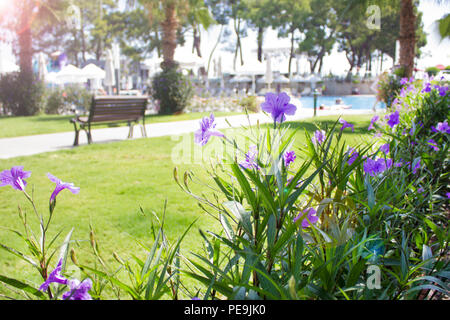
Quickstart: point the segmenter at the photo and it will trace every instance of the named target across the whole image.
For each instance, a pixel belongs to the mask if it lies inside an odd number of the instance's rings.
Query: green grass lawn
[[[52,235],[64,228],[64,234],[74,227],[73,239],[80,240],[74,245],[79,261],[90,261],[89,246],[89,225],[91,224],[95,230],[103,257],[112,263],[112,252],[117,252],[122,258],[127,259],[133,254],[143,258],[146,252],[137,244],[136,240],[151,245],[149,219],[140,213],[140,207],[149,214],[153,211],[161,215],[166,198],[168,202],[166,213],[165,227],[168,238],[172,241],[176,240],[193,221],[198,218],[194,228],[183,242],[182,249],[185,255],[189,256],[189,251],[200,251],[201,243],[198,228],[205,230],[220,230],[215,220],[203,213],[194,200],[177,186],[173,178],[173,168],[178,165],[180,174],[187,169],[193,170],[198,177],[208,182],[203,162],[175,164],[173,159],[178,160],[173,151],[180,147],[180,143],[193,141],[193,133],[177,139],[170,137],[139,139],[110,143],[82,146],[74,149],[4,160],[0,160],[0,171],[19,164],[33,173],[28,180],[27,190],[31,193],[34,186],[34,196],[39,210],[46,215],[48,211],[48,199],[55,185],[46,177],[47,171],[64,181],[71,182],[82,189],[78,195],[74,195],[65,189],[59,196],[51,231]],[[18,214],[18,204],[27,211],[30,222],[34,220],[34,215],[23,194],[8,186],[0,188],[0,226],[22,230]],[[0,249],[0,274],[25,279],[39,283],[40,279],[34,270],[18,258]],[[344,135],[350,145],[355,145],[370,139],[367,130],[371,116],[346,116],[345,119],[355,125],[355,133],[346,128]],[[0,243],[23,250],[24,246],[20,239],[6,230],[0,229]],[[307,120],[290,124],[300,129],[296,137],[296,146],[302,144],[305,130],[312,132],[316,129],[311,120]],[[315,119],[321,125],[333,123],[337,118],[329,116]],[[241,129],[230,129],[225,134],[238,136],[242,134]],[[219,138],[214,137],[210,142],[211,146],[220,144]],[[195,185],[192,190],[197,191],[206,189]],[[192,147],[193,155],[197,147]]]
[[[74,131],[73,125],[69,122],[75,115],[60,116],[62,115],[37,115],[39,116],[21,117],[0,117],[0,138],[6,138],[42,134],[63,132]],[[145,120],[146,124],[177,121],[199,119],[210,114],[207,112],[203,112],[199,113],[188,113],[177,115],[147,115]],[[226,112],[215,112],[215,117],[235,115],[240,113]],[[100,128],[116,126],[123,126],[127,123],[122,124],[102,125],[95,126],[95,128]]]

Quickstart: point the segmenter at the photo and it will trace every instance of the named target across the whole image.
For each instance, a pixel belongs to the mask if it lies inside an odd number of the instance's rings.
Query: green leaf
[[[231,241],[233,240],[234,236],[234,231],[225,215],[221,214],[219,214],[219,219],[222,226],[228,239]]]
[[[274,245],[275,241],[276,233],[276,220],[274,215],[272,214],[271,214],[268,221],[267,230],[267,237],[268,247],[270,248]]]
[[[32,294],[40,299],[46,299],[46,297],[42,292],[37,289],[32,287],[25,283],[18,280],[14,279],[1,275],[0,276],[0,281],[15,288],[19,289]]]
[[[299,234],[298,232],[295,248],[294,262],[292,272],[296,280],[299,280],[302,264],[302,260],[304,249],[304,244],[303,239],[300,232]]]
[[[361,274],[364,270],[366,265],[366,263],[364,259],[362,259],[356,263],[351,269],[346,281],[346,287],[353,287],[357,282]]]
[[[252,207],[253,211],[256,211],[257,209],[256,197],[248,181],[243,173],[239,167],[239,165],[235,163],[231,163],[231,168],[233,172],[236,179],[237,179],[240,186],[245,195],[248,202],[251,207]]]
[[[373,209],[375,205],[375,195],[374,190],[370,182],[369,177],[370,176],[366,176],[365,183],[366,188],[368,197],[368,205],[371,211]]]
[[[250,236],[252,236],[252,226],[250,216],[251,218],[251,212],[245,210],[243,206],[239,202],[235,201],[228,201],[223,203],[224,208],[225,208],[234,215],[241,224],[245,232]]]
[[[29,263],[39,271],[41,270],[39,265],[31,258],[24,254],[14,249],[0,243],[0,248],[1,248],[17,256],[25,261]]]
[[[74,228],[72,228],[69,232],[65,238],[63,243],[61,246],[59,256],[57,261],[62,260],[62,265],[61,270],[64,271],[66,267],[67,258],[69,250],[70,240],[74,230]]]
[[[126,292],[135,300],[139,300],[141,299],[138,293],[131,287],[111,276],[110,276],[104,272],[95,269],[87,266],[79,266],[83,269],[85,269],[90,271],[104,279],[105,279],[116,285],[120,288],[124,290]]]

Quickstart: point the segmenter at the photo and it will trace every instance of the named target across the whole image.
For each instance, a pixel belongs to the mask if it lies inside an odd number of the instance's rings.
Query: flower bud
[[[124,262],[116,252],[113,252],[113,256],[116,261],[123,265],[125,264]]]
[[[70,256],[72,261],[75,265],[78,265],[78,263],[75,252],[74,248],[71,248],[70,252]]]

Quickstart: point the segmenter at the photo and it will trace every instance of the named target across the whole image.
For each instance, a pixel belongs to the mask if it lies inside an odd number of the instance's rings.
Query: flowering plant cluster
[[[318,126],[311,134],[305,130],[304,140],[296,141],[298,130],[286,120],[297,111],[286,93],[269,93],[260,108],[274,121],[269,125],[247,128],[248,144],[244,146],[238,144],[236,139],[216,129],[214,114],[202,119],[193,141],[202,147],[215,140],[232,147],[218,162],[211,161],[209,173],[213,184],[200,182],[192,171],[186,171],[182,179],[174,168],[174,179],[182,190],[196,199],[201,209],[215,219],[222,230],[218,232],[199,230],[205,251],[188,256],[180,252],[180,245],[192,224],[173,245],[168,242],[163,230],[164,218],[154,217],[158,224],[152,247],[145,248],[149,255],[144,259],[135,256],[130,260],[125,260],[115,252],[113,256],[119,267],[111,267],[101,255],[92,230],[90,241],[96,260],[95,267],[79,264],[71,249],[72,262],[87,276],[70,280],[64,273],[72,230],[67,236],[60,250],[59,260],[52,272],[49,267],[54,253],[47,253],[53,241],[46,247],[45,235],[55,208],[57,196],[64,188],[76,194],[80,189],[49,174],[48,178],[57,185],[49,199],[50,214],[47,221],[36,212],[41,228],[41,240],[27,238],[37,261],[4,245],[0,247],[24,259],[38,269],[42,277],[42,283],[38,289],[22,282],[17,286],[38,298],[85,299],[102,299],[105,288],[120,299],[123,291],[131,299],[186,299],[200,300],[235,299],[433,299],[448,296],[448,218],[450,193],[448,182],[449,115],[448,111],[449,97],[447,86],[440,83],[417,83],[409,79],[403,79],[402,89],[386,115],[375,115],[364,130],[373,134],[372,140],[349,145],[343,133],[355,134],[360,128],[342,118],[330,125]],[[14,167],[0,174],[1,186],[10,186],[23,193],[30,202],[34,201],[25,191],[31,174],[20,167]],[[183,284],[182,275],[195,280],[198,285],[194,291]],[[212,192],[197,194],[190,184],[198,183]],[[368,273],[374,266],[380,272],[374,283]],[[0,281],[13,285],[16,281],[0,275]],[[119,274],[124,272],[128,277],[128,283]]]
[[[55,268],[49,272],[52,260],[57,251],[53,246],[57,236],[47,243],[48,230],[54,213],[58,194],[62,191],[66,189],[75,194],[79,193],[80,188],[71,183],[64,182],[53,175],[49,173],[47,175],[50,181],[56,184],[54,189],[49,198],[49,215],[47,219],[37,211],[33,197],[27,192],[27,179],[31,177],[31,172],[24,170],[23,166],[15,166],[10,169],[0,172],[0,187],[4,187],[9,186],[23,193],[25,197],[31,204],[37,219],[39,221],[40,233],[39,239],[36,238],[35,234],[27,222],[26,214],[19,208],[20,217],[23,223],[26,236],[22,235],[19,231],[11,230],[25,240],[28,245],[31,256],[27,255],[0,243],[1,248],[19,257],[37,269],[42,277],[43,282],[37,291],[27,283],[1,276],[0,281],[19,288],[41,299],[50,298],[48,299],[79,300],[92,300],[89,291],[92,286],[92,281],[88,278],[80,282],[78,279],[71,279],[65,278],[62,274],[65,268],[68,254],[69,244],[73,229],[69,232],[59,250],[59,259]],[[50,284],[55,284],[60,285],[52,290]],[[61,286],[69,289],[65,292],[61,292]],[[47,292],[47,296],[43,295]]]
[[[211,198],[194,194],[189,184],[195,180],[193,172],[186,172],[183,184],[176,173],[175,178],[183,190],[197,199],[201,207],[222,225],[224,234],[209,232],[210,238],[202,232],[207,248],[205,255],[189,260],[192,268],[187,274],[202,283],[207,290],[200,292],[201,299],[310,299],[408,299],[423,298],[424,292],[431,295],[448,294],[448,286],[444,284],[449,265],[441,261],[447,252],[447,235],[448,187],[443,178],[448,177],[448,125],[445,119],[440,119],[422,140],[411,140],[411,136],[425,129],[426,120],[416,120],[415,126],[411,121],[424,108],[421,103],[430,93],[435,95],[430,103],[448,105],[447,87],[435,85],[430,92],[419,89],[412,79],[402,79],[403,87],[386,115],[375,115],[366,130],[373,133],[373,141],[356,145],[347,145],[343,138],[343,132],[355,132],[354,125],[341,118],[330,127],[318,128],[300,144],[294,142],[295,131],[285,122],[296,110],[285,93],[266,95],[266,100],[260,108],[273,118],[273,127],[250,129],[250,146],[242,151],[233,139],[215,131],[212,116],[203,120],[195,141],[203,146],[201,136],[215,136],[234,147],[235,153],[229,156],[228,167],[221,162],[212,165],[211,176],[216,185],[216,194]],[[375,264],[382,270],[381,290],[371,290],[366,280],[365,269]],[[430,168],[429,150],[438,147],[441,153],[432,156],[445,169]],[[414,148],[429,148],[405,155],[410,151],[411,141]],[[407,137],[403,134],[405,130],[412,133]]]

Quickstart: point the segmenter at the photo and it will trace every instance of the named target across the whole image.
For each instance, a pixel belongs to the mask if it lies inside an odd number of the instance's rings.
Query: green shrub
[[[16,72],[3,75],[0,78],[0,103],[2,103],[4,111],[16,116],[27,116],[34,115],[43,109],[44,97],[44,84],[40,81],[37,80],[33,74],[27,74]]]
[[[73,106],[77,107],[80,109],[89,110],[92,98],[92,94],[86,89],[82,87],[75,85],[68,85],[63,88],[55,87],[47,90],[47,97],[44,111],[47,114],[61,114],[65,112],[73,111]]]
[[[76,85],[68,85],[70,86],[65,86],[63,94],[64,96],[64,101],[71,106],[73,105],[77,107],[85,110],[89,110],[92,100],[93,94],[83,87]]]
[[[193,89],[189,79],[180,72],[175,66],[171,68],[163,69],[163,71],[155,76],[152,82],[153,98],[159,101],[159,107],[158,114],[173,114],[182,112],[193,95]]]
[[[380,76],[378,84],[378,89],[377,96],[379,100],[384,102],[388,108],[390,108],[394,100],[400,91],[402,87],[400,83],[400,77],[394,73],[390,74],[386,72]]]
[[[440,71],[440,69],[436,67],[427,67],[429,68],[425,68],[427,69],[425,70],[427,74],[431,77],[432,76],[436,76]]]
[[[239,104],[243,109],[244,111],[245,109],[248,110],[250,112],[254,112],[256,113],[260,111],[257,101],[257,100],[256,96],[248,96],[241,99],[240,98]]]
[[[48,90],[47,96],[47,100],[45,106],[44,112],[47,114],[59,114],[61,109],[64,104],[64,99],[62,89],[58,88],[56,88]]]

